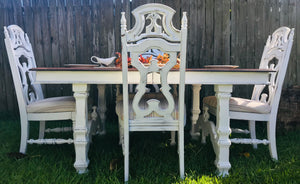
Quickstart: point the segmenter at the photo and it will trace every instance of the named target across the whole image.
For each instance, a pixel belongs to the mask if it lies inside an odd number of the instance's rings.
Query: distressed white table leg
[[[105,129],[106,118],[105,114],[107,109],[106,106],[105,89],[105,84],[99,84],[97,85],[98,91],[98,105],[100,117],[101,123],[101,127],[98,128],[97,132],[101,135],[107,134],[106,133],[106,127]]]
[[[219,175],[221,176],[225,176],[229,174],[228,172],[231,167],[231,165],[229,161],[229,148],[231,144],[231,142],[229,138],[230,132],[231,134],[229,115],[229,99],[231,96],[232,89],[232,85],[215,85],[214,88],[216,94],[217,100],[216,122],[216,126],[217,138],[216,143],[217,146],[215,151],[216,153],[216,157],[215,164],[218,169]]]
[[[87,172],[87,168],[89,163],[88,155],[89,141],[89,131],[87,126],[88,120],[87,100],[89,93],[89,85],[85,84],[73,84],[73,89],[74,95],[76,102],[76,121],[74,129],[74,139],[75,153],[76,159],[74,165],[74,166],[79,174]]]
[[[201,84],[194,84],[193,86],[192,84],[193,94],[193,98],[192,113],[192,118],[191,116],[192,123],[191,127],[190,134],[193,140],[198,140],[200,136],[200,133],[199,132],[195,132],[195,126],[199,117],[200,111],[201,113],[200,106],[200,96]]]

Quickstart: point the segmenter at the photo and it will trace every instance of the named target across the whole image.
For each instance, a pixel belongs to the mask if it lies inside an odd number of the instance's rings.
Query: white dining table
[[[120,68],[112,67],[47,67],[45,68],[33,68],[31,70],[36,72],[36,82],[43,84],[72,84],[72,88],[76,102],[76,120],[74,130],[75,161],[74,166],[78,173],[86,173],[89,162],[88,156],[89,144],[89,132],[88,121],[87,98],[89,94],[90,84],[98,84],[100,115],[101,121],[105,122],[105,84],[122,84],[122,72]],[[219,174],[223,176],[227,175],[231,165],[229,161],[229,148],[231,144],[229,137],[231,132],[229,114],[229,99],[231,95],[233,85],[267,84],[271,70],[255,69],[224,69],[202,68],[186,69],[185,84],[192,85],[193,93],[192,115],[191,117],[192,125],[195,125],[199,117],[200,112],[200,95],[201,85],[214,85],[214,89],[219,111],[217,112],[216,125],[217,138],[216,136],[217,145],[214,151],[221,154],[216,154],[215,164]],[[138,84],[140,79],[138,71],[130,68],[128,79],[129,84]],[[178,84],[179,80],[179,70],[172,70],[168,75],[168,80],[169,84]],[[148,84],[160,84],[160,79],[159,74],[153,73],[148,75]],[[192,137],[198,137],[193,128],[191,132]]]

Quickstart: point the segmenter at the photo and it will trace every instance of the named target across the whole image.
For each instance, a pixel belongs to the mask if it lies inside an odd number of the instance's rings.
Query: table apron
[[[97,84],[122,84],[122,71],[36,71],[36,82],[41,84],[45,83],[50,84],[69,84],[74,83]],[[267,72],[197,72],[187,71],[185,84],[267,84],[269,73]],[[140,77],[139,73],[136,71],[132,71],[128,73],[129,84],[135,84],[139,83]],[[171,84],[179,84],[179,72],[175,71],[168,74],[168,82]],[[155,73],[148,73],[148,84],[160,84],[160,78],[159,74]]]

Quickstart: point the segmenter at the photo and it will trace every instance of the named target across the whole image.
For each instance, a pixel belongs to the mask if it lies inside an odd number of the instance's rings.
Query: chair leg
[[[72,113],[72,128],[74,134],[76,122],[76,113]]]
[[[201,142],[202,144],[206,144],[206,139],[207,133],[205,127],[205,123],[206,123],[208,122],[204,122],[203,115],[200,116],[198,121],[200,121],[199,124],[200,124],[201,132]]]
[[[255,125],[255,121],[251,120],[248,122],[248,124],[250,133],[251,139],[256,139],[256,132]],[[256,149],[257,149],[257,144],[253,144],[253,148]]]
[[[181,132],[178,132],[178,145],[179,161],[179,167],[180,175],[181,179],[184,179],[184,134],[183,130],[178,130]]]
[[[118,123],[119,121],[119,145],[123,145],[124,143],[124,131],[123,133],[124,129],[124,123],[121,119],[120,117]]]
[[[45,121],[40,121],[39,132],[39,139],[44,139],[45,127]]]
[[[26,152],[27,147],[27,143],[29,132],[29,123],[26,116],[26,119],[21,117],[21,135],[20,148],[19,152],[25,154]]]
[[[209,108],[207,106],[203,106],[203,115],[200,116],[198,121],[200,121],[201,133],[202,139],[201,141],[204,145],[206,142],[206,137],[208,136],[209,132],[208,132],[209,130],[207,128],[209,121],[210,115],[208,111],[209,111]]]
[[[128,182],[129,176],[129,132],[124,132],[124,151],[123,149],[124,157],[124,181],[127,182]]]
[[[278,160],[276,144],[276,116],[273,118],[272,116],[271,120],[267,122],[267,126],[268,140],[270,141],[269,144],[269,149],[271,157],[275,160]]]
[[[92,124],[91,125],[90,135],[96,135],[98,133],[99,127],[99,122],[96,120],[99,119],[98,116],[97,110],[97,106],[93,106],[92,108],[93,110],[91,114],[90,113],[91,121]]]
[[[176,132],[175,131],[171,131],[171,140],[170,145],[173,146],[176,144],[175,137],[176,136]]]

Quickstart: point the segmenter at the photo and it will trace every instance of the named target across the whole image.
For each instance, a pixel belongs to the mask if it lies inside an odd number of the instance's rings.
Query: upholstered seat
[[[271,109],[270,105],[266,103],[254,100],[245,99],[243,98],[231,97],[229,101],[229,109],[230,111],[245,112],[249,112],[265,114],[270,113]],[[215,96],[208,96],[203,99],[203,103],[205,103],[210,109],[212,108],[216,108],[217,106],[217,100]]]
[[[48,98],[34,102],[30,104],[26,107],[28,113],[46,113],[65,112],[74,112],[75,110],[75,101],[74,97],[70,96],[67,96],[63,97],[58,97]]]

